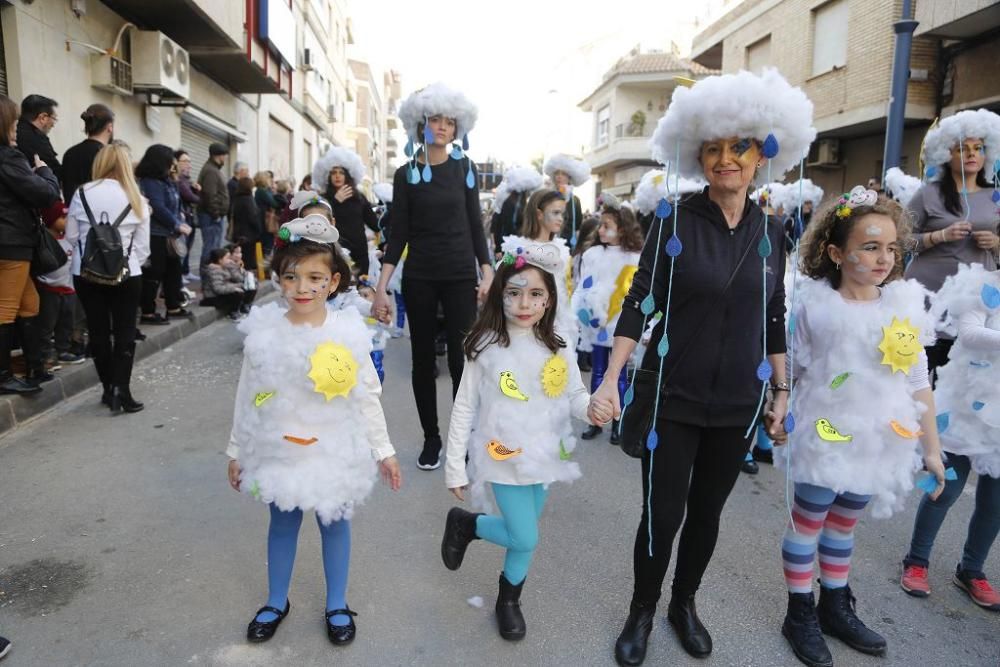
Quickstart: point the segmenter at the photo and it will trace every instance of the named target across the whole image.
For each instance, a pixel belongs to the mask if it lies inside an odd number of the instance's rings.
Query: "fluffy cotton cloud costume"
[[[570,416],[585,419],[590,396],[583,385],[573,350],[566,346],[554,354],[537,339],[533,330],[509,325],[510,347],[491,344],[474,360],[467,361],[452,413],[448,439],[446,483],[449,488],[467,485],[471,477],[473,502],[482,507],[488,505],[484,486],[486,482],[515,485],[548,484],[558,481],[571,481],[581,476],[579,465],[571,459],[577,445]],[[538,252],[521,252],[529,263],[558,277],[560,262],[558,248],[541,243]],[[464,462],[468,451],[468,474]]]
[[[669,176],[662,170],[652,170],[645,173],[640,180],[635,192],[634,203],[637,211],[644,216],[654,212],[662,199],[666,198],[669,190],[671,201],[676,201],[678,191],[682,195],[693,192],[701,192],[707,183],[702,179],[679,178],[679,185],[675,185],[675,178]]]
[[[932,311],[934,315],[946,314],[943,330],[958,337],[949,354],[949,363],[937,369],[938,376],[935,398],[942,441],[946,451],[969,456],[973,468],[978,474],[1000,478],[1000,386],[996,373],[1000,366],[1000,273],[985,270],[981,264],[960,266],[957,274],[949,277],[933,299]]]
[[[947,169],[942,167],[950,162],[952,148],[959,146],[965,139],[981,139],[985,147],[985,174],[988,181],[993,182],[997,162],[1000,158],[1000,116],[985,109],[963,111],[941,120],[938,126],[928,131],[924,141],[922,160],[926,166],[926,176],[929,181],[939,181]]]
[[[393,200],[393,186],[391,183],[383,182],[378,182],[373,187],[373,193],[378,200],[385,204],[391,204]]]
[[[771,193],[771,204],[776,210],[780,208],[785,215],[794,215],[799,206],[800,200],[803,204],[807,202],[811,203],[815,209],[821,204],[824,194],[824,190],[807,178],[787,184],[779,184],[782,186]]]
[[[906,495],[913,487],[913,477],[922,462],[917,436],[924,405],[913,397],[908,372],[925,361],[922,348],[933,343],[933,319],[924,309],[926,290],[914,280],[896,280],[883,287],[879,302],[849,303],[825,280],[802,278],[797,286],[796,303],[791,316],[795,384],[790,410],[796,423],[786,451],[791,460],[790,479],[845,492],[873,495],[873,517],[885,518],[901,508]],[[775,456],[776,465],[786,467],[785,456]]]
[[[355,184],[360,184],[365,177],[366,169],[359,155],[350,149],[334,146],[313,165],[312,176],[313,187],[322,191],[326,190],[330,172],[335,167],[340,167],[349,173]]]
[[[515,166],[505,170],[503,179],[496,191],[493,206],[493,211],[499,214],[505,201],[511,194],[520,193],[529,193],[542,186],[543,178],[534,168],[530,167]]]
[[[570,251],[564,239],[559,236],[550,241],[543,243],[512,235],[504,237],[500,251],[515,258],[523,256],[528,263],[551,266],[557,290],[557,309],[555,325],[556,331],[569,345],[573,345],[578,336],[578,328],[577,319],[573,312],[569,293],[571,280]]]
[[[896,200],[905,208],[913,196],[921,186],[922,182],[918,178],[905,174],[899,167],[892,167],[885,173],[884,184],[885,188],[891,195]]]
[[[548,158],[543,165],[543,173],[553,179],[556,172],[561,171],[568,175],[572,187],[579,187],[585,183],[590,179],[591,167],[586,161],[565,154],[559,153]]]
[[[756,139],[763,143],[771,133],[781,150],[770,160],[772,177],[779,177],[801,161],[817,133],[812,123],[813,106],[801,89],[792,87],[775,69],[765,69],[760,76],[745,71],[702,79],[690,87],[679,86],[675,88],[667,113],[660,119],[651,141],[652,157],[663,164],[676,162],[679,142],[679,162],[676,167],[682,177],[700,178],[704,173],[698,160],[702,142],[733,137]]]

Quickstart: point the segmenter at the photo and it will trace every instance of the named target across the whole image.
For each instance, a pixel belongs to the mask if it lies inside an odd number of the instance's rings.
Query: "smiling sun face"
[[[892,373],[899,372],[908,373],[910,369],[919,360],[919,353],[922,348],[920,341],[920,330],[912,325],[907,317],[901,321],[894,316],[891,323],[888,327],[882,327],[883,337],[878,349],[883,352],[883,358],[881,364],[891,366]]]
[[[324,395],[327,402],[337,395],[346,397],[357,382],[357,364],[349,349],[340,344],[329,342],[319,344],[310,358],[311,368],[308,376],[313,382],[315,391]]]
[[[568,375],[569,371],[568,364],[564,358],[558,355],[554,355],[544,364],[542,372],[542,385],[545,395],[551,398],[555,398],[561,395],[566,389],[568,382]]]

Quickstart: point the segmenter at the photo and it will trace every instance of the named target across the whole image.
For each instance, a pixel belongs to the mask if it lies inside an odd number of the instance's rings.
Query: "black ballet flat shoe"
[[[286,600],[286,608],[282,611],[272,606],[265,606],[259,609],[255,614],[247,629],[247,641],[254,643],[260,643],[270,640],[274,635],[278,627],[290,611],[290,602]],[[257,620],[260,615],[265,612],[270,612],[277,615],[276,619],[266,622]]]
[[[695,604],[694,595],[672,599],[668,607],[668,620],[675,630],[685,651],[693,657],[701,659],[710,656],[713,647],[711,636],[698,617]]]
[[[644,662],[647,650],[648,639],[654,623],[656,608],[656,603],[644,603],[633,601],[630,606],[630,612],[623,629],[618,638],[615,645],[615,657],[617,664],[627,667],[637,667]]]
[[[346,645],[351,643],[354,639],[356,635],[356,626],[353,619],[358,614],[346,608],[328,611],[325,614],[327,634],[330,642],[336,645]],[[331,623],[332,616],[342,615],[350,617],[348,625],[338,626]]]
[[[602,427],[594,425],[590,425],[580,436],[584,440],[589,440],[593,439],[602,433]]]
[[[744,460],[741,464],[741,471],[747,474],[751,475],[755,475],[759,473],[759,465],[756,461],[752,460]]]

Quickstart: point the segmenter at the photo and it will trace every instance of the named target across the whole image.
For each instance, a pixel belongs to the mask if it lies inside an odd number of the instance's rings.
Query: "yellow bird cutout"
[[[254,400],[255,407],[259,407],[265,402],[273,396],[276,392],[271,391],[269,392],[260,392],[256,393]]]
[[[898,420],[890,420],[889,424],[896,434],[903,438],[910,439],[916,439],[923,435],[923,431],[913,431],[905,427]]]
[[[919,360],[919,353],[923,348],[920,339],[920,329],[911,324],[909,318],[905,318],[901,321],[894,316],[889,326],[882,327],[883,337],[878,349],[884,353],[881,365],[890,365],[892,373],[899,372],[908,373],[910,369]]]
[[[529,400],[527,396],[521,392],[515,379],[511,371],[502,371],[500,374],[499,386],[501,391],[504,395],[517,400],[525,401]]]
[[[501,443],[495,440],[491,440],[486,444],[486,448],[491,458],[497,461],[504,461],[509,459],[522,453],[524,449],[520,448],[514,450],[510,450]]]
[[[564,392],[568,384],[569,365],[562,356],[555,354],[544,364],[541,375],[541,381],[543,390],[546,396],[552,398],[557,398]]]
[[[850,442],[854,439],[852,435],[843,435],[826,419],[821,418],[816,420],[815,424],[816,432],[821,439],[828,442]]]
[[[620,272],[615,282],[616,288],[610,296],[608,310],[608,321],[610,322],[622,309],[624,299],[630,289],[633,278],[639,267],[627,264]]]
[[[315,391],[324,395],[327,402],[336,396],[346,397],[357,382],[357,375],[358,365],[349,349],[341,344],[330,342],[325,342],[318,345],[310,358],[311,367],[308,376],[313,382]]]

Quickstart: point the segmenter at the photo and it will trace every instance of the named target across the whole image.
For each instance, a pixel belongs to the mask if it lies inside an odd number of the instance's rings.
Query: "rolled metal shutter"
[[[181,148],[191,156],[192,162],[192,177],[196,180],[202,167],[209,158],[209,147],[211,143],[218,142],[229,145],[229,137],[224,133],[215,133],[207,131],[203,126],[194,124],[181,117]],[[231,166],[227,163],[223,170],[227,172]]]

